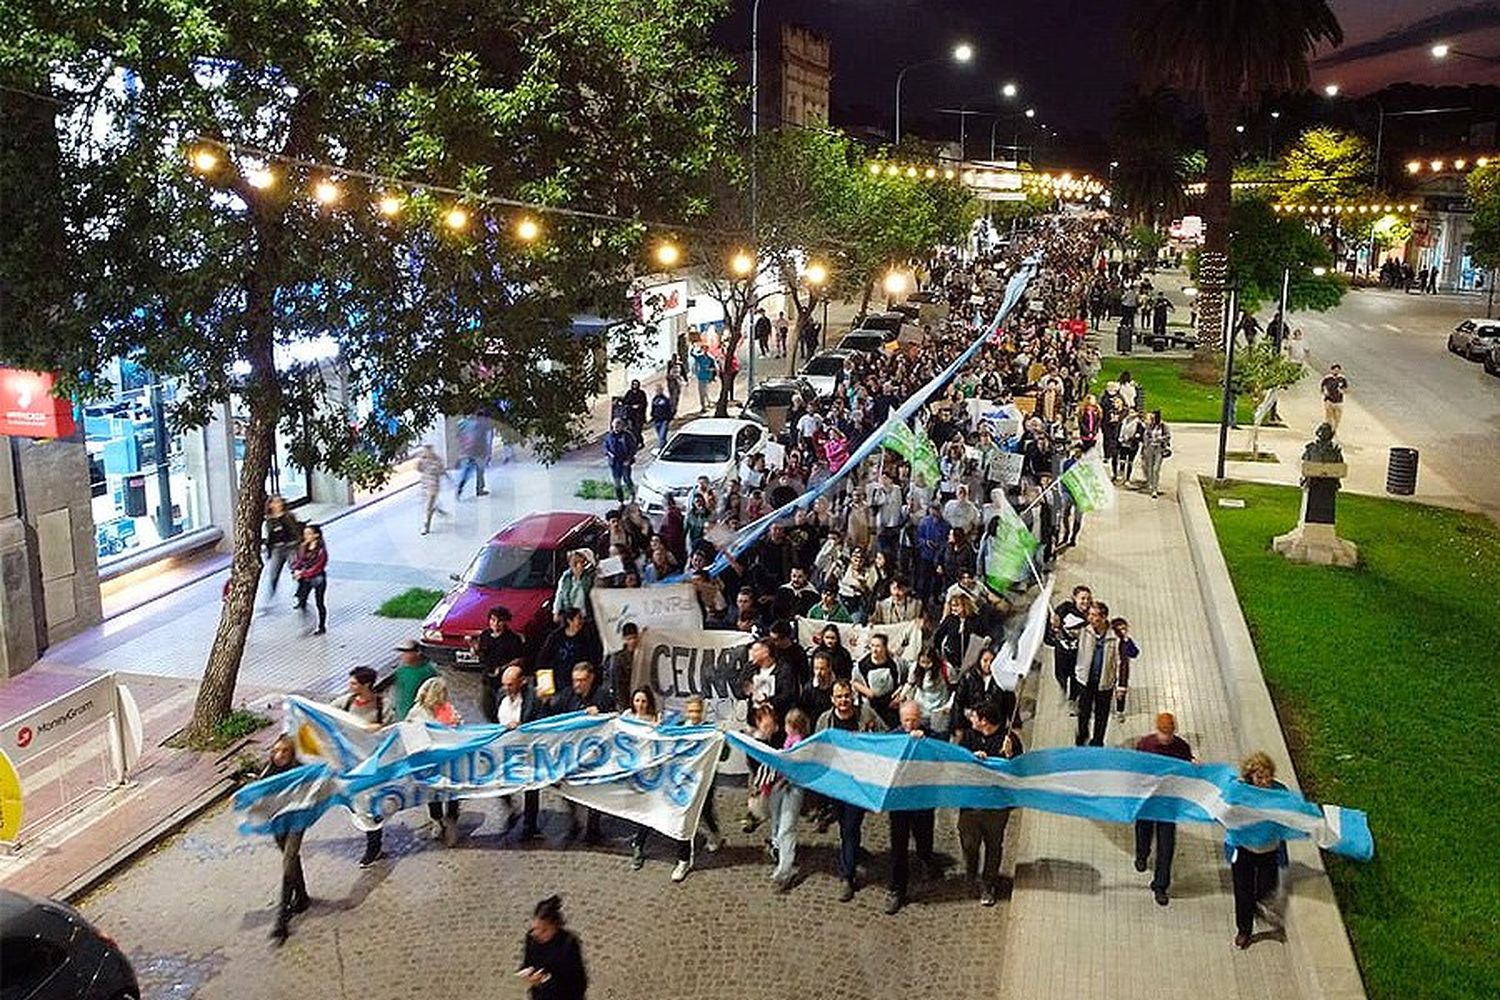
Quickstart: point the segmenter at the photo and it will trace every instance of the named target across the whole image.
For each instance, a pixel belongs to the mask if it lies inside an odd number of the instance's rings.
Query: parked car
[[[752,389],[739,414],[743,418],[756,420],[769,426],[768,412],[777,409],[788,411],[796,398],[806,403],[813,401],[817,395],[811,384],[801,377],[767,379],[759,383]],[[780,428],[772,428],[774,432]]]
[[[512,627],[522,634],[529,650],[539,643],[553,623],[550,606],[556,582],[567,568],[567,553],[583,547],[601,557],[607,553],[607,525],[597,516],[584,512],[557,511],[528,514],[505,525],[480,548],[462,573],[452,575],[455,584],[425,617],[420,640],[424,653],[434,660],[465,667],[477,665],[475,657],[468,649],[468,639],[486,629],[489,609],[500,605],[512,613]]]
[[[94,927],[73,906],[47,899],[33,899],[8,890],[0,890],[0,995],[6,1000],[138,1000],[140,991],[133,968],[114,940]]]
[[[847,378],[850,359],[854,356],[848,351],[834,349],[820,352],[808,360],[799,371],[798,375],[812,385],[819,397],[828,397],[833,395],[841,383]]]
[[[640,500],[647,513],[654,515],[664,511],[666,497],[670,494],[685,506],[700,477],[706,477],[716,490],[729,478],[737,473],[738,463],[748,456],[764,452],[770,437],[767,427],[757,419],[741,418],[701,418],[690,421],[671,435],[662,451],[636,476]]]
[[[873,354],[880,354],[892,338],[880,329],[854,329],[842,338],[836,348],[837,350]]]
[[[1485,371],[1489,374],[1500,377],[1500,343],[1496,343],[1487,353],[1484,358],[1483,366]]]
[[[914,317],[900,311],[892,311],[865,316],[858,330],[878,330],[884,333],[887,342],[896,341],[902,347],[921,343],[924,337],[922,330],[916,323]]]
[[[1500,320],[1472,318],[1459,323],[1448,337],[1447,344],[1448,350],[1472,361],[1480,361],[1487,357],[1491,348],[1500,342]]]

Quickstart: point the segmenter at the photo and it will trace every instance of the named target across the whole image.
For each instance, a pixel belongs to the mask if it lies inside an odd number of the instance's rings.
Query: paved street
[[[1384,449],[1396,445],[1419,448],[1422,468],[1437,472],[1456,488],[1468,504],[1500,516],[1500,380],[1486,374],[1479,363],[1470,363],[1446,351],[1446,336],[1462,318],[1485,315],[1485,299],[1476,295],[1417,296],[1392,291],[1367,289],[1348,292],[1340,306],[1327,313],[1295,313],[1290,323],[1305,330],[1315,371],[1320,376],[1329,363],[1341,363],[1351,384],[1350,401],[1360,403],[1373,422],[1366,436],[1369,444],[1359,444],[1349,456],[1353,463],[1368,449],[1368,459],[1384,464]]]

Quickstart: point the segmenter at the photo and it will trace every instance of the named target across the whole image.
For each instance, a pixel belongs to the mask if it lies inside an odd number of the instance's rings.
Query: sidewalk
[[[1195,1000],[1201,997],[1262,999],[1291,992],[1295,982],[1284,942],[1262,936],[1247,952],[1235,950],[1231,879],[1222,852],[1223,833],[1216,825],[1179,825],[1170,906],[1158,907],[1148,887],[1152,876],[1133,870],[1133,829],[1023,810],[1017,813],[1006,861],[1015,871],[1005,949],[1008,959],[999,996],[1111,997]],[[1116,509],[1086,516],[1080,544],[1059,561],[1055,602],[1079,584],[1088,584],[1114,615],[1126,617],[1143,653],[1133,670],[1125,723],[1112,717],[1105,744],[1125,747],[1151,731],[1158,710],[1176,714],[1180,733],[1203,760],[1234,761],[1254,747],[1242,746],[1215,657],[1206,617],[1173,490],[1157,500],[1123,489]],[[1072,745],[1074,727],[1047,658],[1030,683],[1036,698],[1036,717],[1029,727],[1029,748]]]

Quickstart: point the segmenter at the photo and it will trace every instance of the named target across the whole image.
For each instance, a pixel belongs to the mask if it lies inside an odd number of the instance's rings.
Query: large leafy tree
[[[236,394],[250,414],[234,518],[231,582],[195,711],[193,734],[202,736],[229,710],[259,578],[258,537],[276,425],[297,430],[297,461],[363,481],[374,479],[440,414],[497,404],[515,429],[554,453],[569,441],[584,400],[602,385],[592,346],[567,335],[569,316],[580,311],[616,312],[644,226],[610,220],[673,218],[698,194],[698,183],[727,133],[728,68],[704,41],[722,0],[430,0],[419,5],[352,0],[160,0],[34,3],[0,0],[7,37],[0,44],[0,82],[34,96],[5,99],[0,135],[23,127],[27,141],[1,145],[5,201],[31,213],[19,240],[6,240],[0,261],[7,301],[22,303],[0,328],[0,355],[9,362],[61,372],[74,392],[99,391],[98,374],[112,357],[127,357],[190,388],[173,416],[180,427],[202,426]],[[373,397],[381,417],[355,430],[329,385],[342,397]],[[311,344],[337,347],[332,367],[297,363]],[[479,193],[592,214],[547,214],[491,201]]]
[[[1370,191],[1374,168],[1373,152],[1368,142],[1357,134],[1327,127],[1305,129],[1281,156],[1281,179],[1286,182],[1274,193],[1278,201],[1309,202],[1358,197]]]
[[[1202,101],[1207,127],[1207,169],[1204,201],[1205,243],[1203,250],[1205,281],[1201,312],[1205,343],[1217,343],[1222,337],[1222,307],[1218,285],[1226,266],[1230,232],[1231,180],[1235,156],[1234,127],[1238,111],[1249,95],[1305,89],[1309,79],[1308,56],[1318,45],[1342,43],[1342,30],[1327,0],[1138,0],[1131,22],[1133,49],[1146,86],[1164,85]]]
[[[1481,266],[1493,269],[1500,268],[1500,165],[1490,164],[1472,171],[1467,182],[1469,196],[1474,208],[1472,244],[1474,261]]]
[[[1242,196],[1233,203],[1230,219],[1233,233],[1229,259],[1229,276],[1239,287],[1239,306],[1254,311],[1266,303],[1278,301],[1284,272],[1288,273],[1288,309],[1325,311],[1337,305],[1346,289],[1343,279],[1333,272],[1333,255],[1322,238],[1308,229],[1301,219],[1275,213],[1268,202],[1260,198]],[[1320,276],[1313,272],[1319,267],[1326,272]]]

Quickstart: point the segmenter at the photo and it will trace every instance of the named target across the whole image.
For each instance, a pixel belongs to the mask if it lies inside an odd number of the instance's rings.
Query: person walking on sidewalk
[[[426,681],[439,676],[437,670],[423,654],[417,641],[408,638],[397,646],[398,662],[393,675],[392,687],[394,704],[393,711],[396,719],[405,719],[415,703],[418,691]]]
[[[451,702],[447,683],[439,676],[433,676],[424,681],[417,692],[414,704],[404,717],[405,721],[456,727],[462,725],[462,718]],[[458,836],[459,800],[447,796],[444,800],[432,799],[427,804],[434,839],[441,839],[448,848],[456,845]]]
[[[671,420],[675,412],[675,405],[663,385],[658,385],[650,405],[650,419],[657,438],[657,450],[661,451],[665,446],[667,439]]]
[[[424,498],[424,516],[421,534],[429,534],[433,513],[447,515],[438,505],[442,483],[448,476],[443,460],[435,451],[430,443],[424,443],[419,450],[416,467]]]
[[[1339,364],[1332,364],[1320,384],[1324,407],[1325,422],[1337,433],[1349,384]]]
[[[773,329],[772,323],[763,307],[757,307],[752,329],[754,337],[763,358],[770,356],[770,339]]]
[[[377,673],[372,667],[360,666],[350,670],[347,692],[330,702],[333,707],[354,716],[372,731],[396,720],[390,704],[375,688]],[[383,828],[378,826],[365,832],[366,848],[359,862],[360,868],[369,868],[385,857],[382,847],[383,839]]]
[[[1125,627],[1118,631],[1110,627],[1108,606],[1101,602],[1094,602],[1089,609],[1087,625],[1079,632],[1077,658],[1074,674],[1078,690],[1078,706],[1075,745],[1102,747],[1109,720],[1109,715],[1120,664],[1125,656],[1138,656],[1139,652]]]
[[[1140,450],[1144,479],[1144,487],[1154,499],[1159,496],[1161,467],[1163,461],[1171,455],[1171,429],[1163,422],[1161,412],[1158,408],[1151,411],[1140,431]]]
[[[305,610],[309,594],[313,595],[318,613],[318,625],[312,635],[326,634],[327,610],[325,600],[328,556],[321,527],[315,524],[308,524],[303,527],[301,544],[292,558],[292,576],[297,583],[294,607],[300,611]]]
[[[1138,819],[1135,824],[1135,850],[1134,867],[1137,872],[1146,872],[1153,842],[1156,849],[1155,868],[1150,886],[1157,904],[1163,906],[1168,905],[1173,860],[1175,851],[1176,824],[1172,822],[1146,819]],[[1156,717],[1154,731],[1138,740],[1134,746],[1137,751],[1158,754],[1186,761],[1197,762],[1189,744],[1176,733],[1176,721],[1173,713],[1161,712]]]
[[[632,478],[632,468],[640,441],[622,418],[614,418],[611,423],[611,430],[604,435],[603,449],[608,462],[618,502],[624,503],[627,497],[635,497],[635,485]]]
[[[274,598],[283,568],[294,557],[303,534],[301,522],[287,509],[284,498],[279,495],[273,495],[268,499],[264,525],[268,587],[268,596]]]
[[[289,935],[289,924],[292,916],[308,909],[309,901],[300,855],[304,831],[298,830],[273,835],[282,856],[280,897],[276,921],[270,936],[277,944],[284,943]],[[299,766],[295,754],[295,741],[291,735],[283,734],[276,739],[271,748],[268,764],[259,777],[264,778],[283,773]]]
[[[461,455],[459,476],[455,492],[455,501],[461,497],[464,488],[472,475],[475,479],[475,497],[487,495],[485,472],[490,458],[493,440],[493,421],[487,416],[480,414],[468,414],[459,421],[457,429]]]
[[[1086,626],[1092,601],[1092,593],[1089,587],[1080,585],[1074,587],[1071,600],[1061,602],[1050,614],[1046,642],[1053,647],[1054,676],[1076,713],[1077,688],[1074,676],[1078,653],[1079,632]]]
[[[712,356],[701,343],[694,347],[690,353],[700,406],[700,415],[707,413],[710,397],[709,386],[717,374],[717,366]]]
[[[775,357],[780,358],[785,358],[787,354],[789,327],[789,322],[784,311],[779,313],[774,325],[776,352]]]
[[[1240,841],[1230,838],[1229,845],[1233,885],[1236,931],[1234,943],[1240,950],[1250,946],[1257,907],[1265,900],[1276,893],[1279,879],[1279,866],[1285,853],[1285,841],[1270,834],[1266,839]],[[1257,751],[1246,757],[1241,766],[1240,780],[1260,788],[1286,788],[1283,784],[1275,780],[1275,766],[1267,754]]]
[[[961,808],[958,814],[957,829],[964,861],[967,884],[971,893],[978,889],[982,906],[993,906],[997,903],[1004,836],[1012,809]],[[1020,737],[1011,727],[1011,719],[997,700],[985,700],[975,709],[972,725],[961,731],[957,743],[980,760],[1013,758],[1023,752]],[[980,867],[981,846],[984,853],[982,871]]]

